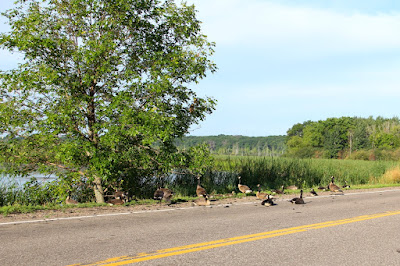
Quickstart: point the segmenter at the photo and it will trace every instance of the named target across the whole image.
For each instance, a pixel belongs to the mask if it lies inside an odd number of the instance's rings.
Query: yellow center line
[[[95,266],[105,265],[112,266],[123,265],[173,256],[205,250],[254,241],[264,239],[280,236],[302,232],[314,229],[319,229],[351,223],[368,220],[390,216],[399,215],[400,211],[393,211],[369,215],[364,215],[351,218],[312,224],[264,232],[260,233],[241,236],[194,244],[170,248],[168,249],[163,249],[150,253],[140,253],[135,256],[122,256],[109,259],[88,264],[75,264],[70,266],[87,265]]]

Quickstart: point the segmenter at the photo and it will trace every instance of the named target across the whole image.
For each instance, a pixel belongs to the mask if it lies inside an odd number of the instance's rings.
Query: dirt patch
[[[87,216],[91,216],[118,213],[128,213],[142,211],[167,209],[182,208],[195,207],[192,202],[177,202],[168,206],[162,203],[161,207],[159,204],[134,205],[124,206],[107,206],[101,207],[75,208],[71,208],[60,210],[41,210],[31,213],[20,213],[10,214],[5,217],[0,215],[0,223],[5,223],[30,220],[43,220],[70,217]],[[236,197],[220,199],[216,200],[212,199],[211,205],[229,205],[248,202],[261,202],[254,195],[241,198],[236,198]],[[400,190],[400,187],[387,187],[383,188],[363,189],[354,190],[350,189],[344,190],[344,194],[351,193],[355,193],[375,191],[394,190]],[[295,194],[287,194],[274,196],[279,200],[289,200],[300,193]],[[316,191],[321,196],[323,195],[340,194],[342,193],[334,193],[327,191]],[[310,197],[312,193],[306,192],[302,195],[305,197]]]

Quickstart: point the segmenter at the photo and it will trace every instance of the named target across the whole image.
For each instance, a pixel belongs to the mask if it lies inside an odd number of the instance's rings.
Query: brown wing
[[[259,199],[263,200],[267,198],[268,194],[267,193],[263,193],[258,191],[256,193],[256,197]]]
[[[330,183],[329,186],[330,191],[335,192],[342,192],[342,191],[336,184],[332,183]]]
[[[251,189],[246,185],[239,184],[238,186],[239,190],[243,193],[247,193],[245,192],[250,190],[251,192]]]
[[[161,188],[161,189],[163,192],[163,197],[164,199],[172,197],[173,193],[172,190],[171,190],[167,188]]]
[[[196,193],[198,197],[205,196],[207,196],[207,192],[206,191],[202,186],[198,185],[197,186]]]

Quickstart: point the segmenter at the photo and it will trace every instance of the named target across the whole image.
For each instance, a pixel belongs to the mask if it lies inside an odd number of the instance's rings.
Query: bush
[[[349,158],[349,159],[358,160],[362,160],[367,161],[369,160],[371,155],[371,151],[361,150],[357,151],[354,151]]]

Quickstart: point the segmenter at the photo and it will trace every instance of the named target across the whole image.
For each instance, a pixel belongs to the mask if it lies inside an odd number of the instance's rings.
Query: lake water
[[[8,185],[15,184],[19,187],[23,187],[23,186],[26,182],[30,181],[31,178],[35,177],[38,181],[40,183],[48,182],[52,181],[56,179],[56,176],[52,175],[45,175],[38,173],[33,173],[25,177],[12,177],[8,175],[0,175],[0,186],[3,185]]]

